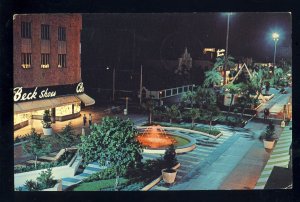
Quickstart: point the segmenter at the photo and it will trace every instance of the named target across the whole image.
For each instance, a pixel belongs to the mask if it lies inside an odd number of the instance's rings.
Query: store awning
[[[76,95],[84,104],[86,106],[94,105],[95,104],[95,100],[87,95],[83,93],[81,94]]]
[[[27,112],[40,110],[52,108],[62,106],[68,104],[78,103],[81,102],[81,98],[80,100],[76,95],[70,95],[61,97],[54,98],[41,100],[24,102],[14,104],[14,113],[22,113]]]

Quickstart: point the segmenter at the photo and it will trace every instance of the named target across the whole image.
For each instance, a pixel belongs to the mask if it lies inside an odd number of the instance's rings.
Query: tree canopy
[[[81,136],[82,143],[80,145],[79,152],[81,155],[85,164],[96,161],[101,165],[105,165],[108,161],[110,166],[115,169],[117,178],[125,173],[129,167],[135,166],[135,163],[139,163],[142,158],[141,154],[142,150],[140,143],[136,140],[137,131],[134,127],[133,122],[128,119],[127,120],[123,120],[117,117],[104,117],[100,125],[96,124],[91,126],[91,134],[87,136]]]

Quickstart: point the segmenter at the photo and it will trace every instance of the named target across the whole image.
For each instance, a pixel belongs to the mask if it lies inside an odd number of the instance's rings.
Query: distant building
[[[84,87],[81,77],[80,54],[80,35],[82,27],[82,18],[80,14],[24,14],[20,15],[14,15],[13,20],[13,41],[14,47],[13,52],[14,56],[13,60],[14,76],[14,128],[17,129],[28,125],[30,119],[41,119],[45,109],[50,109],[52,120],[62,121],[74,118],[80,116],[81,106],[81,101],[87,106],[95,103],[95,101],[84,93]]]

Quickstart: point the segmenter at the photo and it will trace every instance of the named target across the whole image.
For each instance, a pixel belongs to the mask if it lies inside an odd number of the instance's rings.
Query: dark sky
[[[82,46],[83,62],[88,66],[90,66],[88,61],[93,61],[94,67],[103,67],[109,64],[124,64],[139,63],[149,59],[177,59],[182,53],[186,45],[193,59],[201,58],[203,48],[208,47],[225,48],[226,36],[227,16],[223,13],[166,13],[162,14],[154,13],[152,14],[83,14]],[[291,15],[288,13],[256,13],[233,13],[230,18],[229,47],[229,54],[235,57],[251,57],[256,61],[265,60],[267,59],[272,60],[274,48],[274,43],[271,37],[272,32],[276,31],[281,35],[277,47],[279,52],[282,47],[291,46]]]

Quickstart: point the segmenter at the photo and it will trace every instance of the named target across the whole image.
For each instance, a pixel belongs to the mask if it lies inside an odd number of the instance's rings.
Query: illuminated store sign
[[[67,85],[52,86],[40,87],[30,88],[16,87],[13,89],[14,95],[14,102],[30,101],[37,100],[45,99],[49,98],[53,98],[57,96],[61,96],[69,94],[76,94],[83,93],[84,89],[83,82],[79,82],[79,83]]]
[[[208,52],[215,52],[215,48],[204,48],[203,53],[206,54]]]
[[[217,52],[217,57],[224,56],[225,50],[226,49],[218,49]]]

